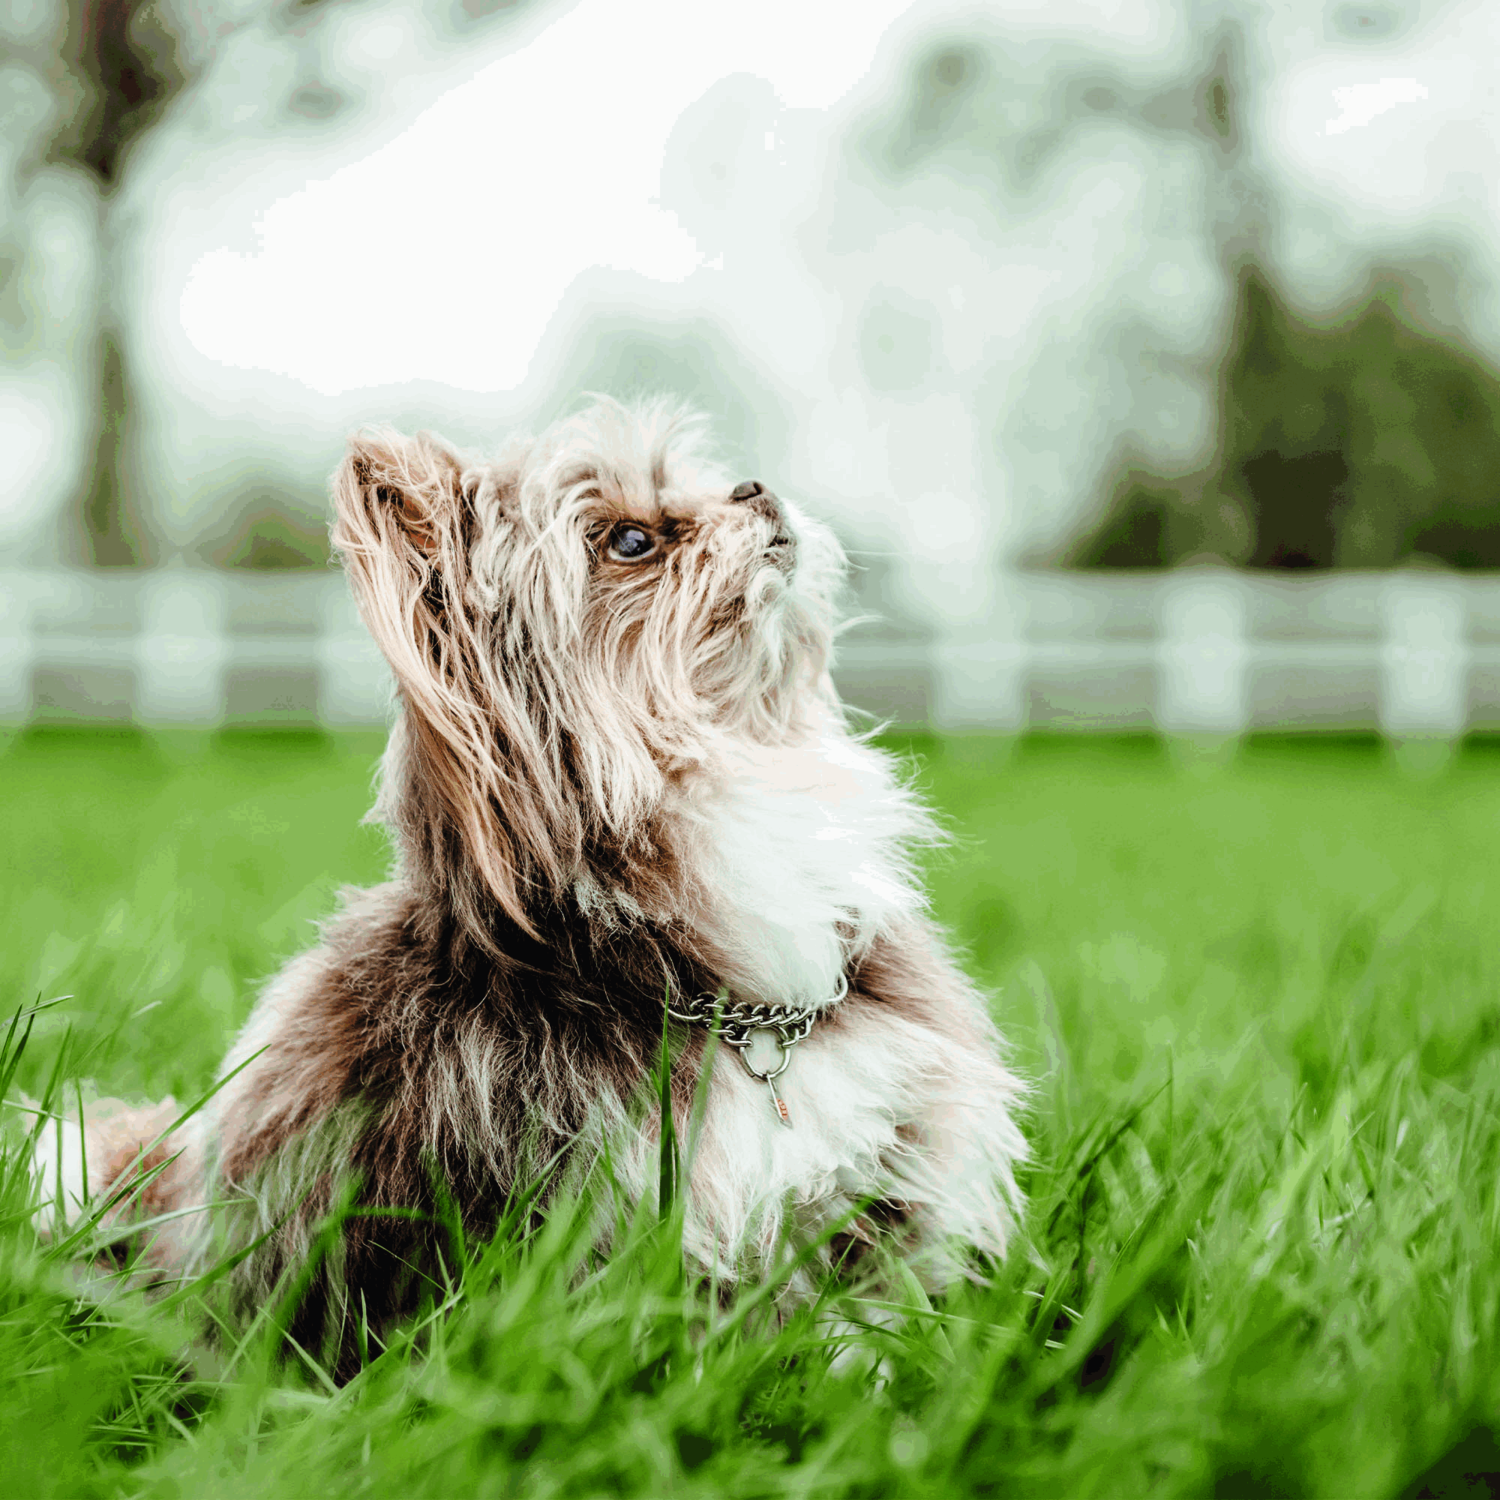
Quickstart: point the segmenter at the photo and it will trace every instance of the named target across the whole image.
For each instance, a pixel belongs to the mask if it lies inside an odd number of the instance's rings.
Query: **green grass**
[[[1500,966],[1494,932],[1500,904],[1500,756],[1475,748],[1430,781],[1403,779],[1375,745],[1255,743],[1214,772],[1180,767],[1152,742],[918,742],[919,775],[957,838],[931,865],[937,911],[957,932],[1036,1091],[1028,1237],[992,1287],[966,1289],[929,1308],[913,1290],[903,1324],[844,1337],[856,1353],[832,1364],[835,1337],[805,1314],[771,1331],[755,1291],[723,1311],[683,1278],[669,1219],[632,1224],[609,1262],[592,1261],[567,1217],[469,1249],[446,1304],[349,1387],[335,1392],[307,1365],[277,1365],[264,1330],[217,1350],[204,1342],[197,1297],[163,1303],[80,1276],[54,1247],[38,1246],[23,1208],[21,1119],[13,1110],[0,1161],[0,1465],[9,1493],[33,1495],[1340,1495],[1469,1494],[1465,1473],[1500,1471],[1500,1206]],[[191,1096],[204,1088],[259,979],[308,942],[339,884],[379,879],[387,856],[378,833],[359,828],[379,739],[141,738],[51,733],[19,737],[0,758],[0,891],[8,932],[0,958],[13,1004],[73,994],[37,1017],[13,1086],[40,1092],[57,1062],[106,1093]]]

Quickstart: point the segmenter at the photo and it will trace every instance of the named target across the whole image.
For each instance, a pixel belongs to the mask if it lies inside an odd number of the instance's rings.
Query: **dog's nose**
[[[796,540],[791,533],[777,497],[758,481],[750,480],[736,485],[729,497],[731,504],[746,505],[774,528],[767,555],[783,571],[789,574],[795,566]]]
[[[748,480],[736,485],[729,497],[731,503],[746,504],[755,512],[779,527],[782,522],[782,515],[777,497],[758,480]]]

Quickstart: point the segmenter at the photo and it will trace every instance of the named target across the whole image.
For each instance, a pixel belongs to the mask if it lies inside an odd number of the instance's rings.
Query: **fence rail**
[[[1454,738],[1466,732],[1500,730],[1500,577],[1419,572],[1274,576],[1192,569],[1150,574],[1015,573],[1003,581],[1000,606],[981,629],[932,636],[861,626],[844,636],[837,675],[846,698],[882,717],[955,729],[1151,730],[1173,735],[1233,736],[1261,728],[1288,731],[1378,730],[1395,737]],[[0,722],[361,726],[384,723],[390,703],[389,673],[359,621],[341,574],[258,574],[170,568],[156,571],[0,571]]]

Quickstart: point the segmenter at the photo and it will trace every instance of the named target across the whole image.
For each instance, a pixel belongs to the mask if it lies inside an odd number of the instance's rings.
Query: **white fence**
[[[884,718],[954,729],[1154,730],[1173,735],[1232,736],[1259,729],[1290,731],[1380,730],[1395,737],[1454,738],[1468,731],[1500,731],[1500,578],[1421,572],[1281,576],[1203,569],[1145,574],[1018,573],[1005,581],[1003,608],[982,633],[929,637],[862,626],[843,638],[838,676],[846,698]],[[345,726],[384,723],[390,693],[388,672],[360,624],[339,573],[256,573],[162,570],[0,572],[0,721]]]

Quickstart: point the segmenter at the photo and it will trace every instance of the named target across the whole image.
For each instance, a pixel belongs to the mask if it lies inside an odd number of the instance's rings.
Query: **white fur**
[[[768,1261],[788,1228],[797,1236],[819,1233],[866,1198],[904,1203],[921,1241],[917,1270],[934,1287],[951,1278],[954,1241],[1002,1254],[1019,1205],[1013,1167],[1027,1149],[1011,1114],[1023,1088],[986,1047],[970,1049],[889,1009],[866,1005],[836,1029],[819,1025],[796,1047],[776,1089],[790,1108],[791,1128],[780,1121],[767,1088],[725,1047],[716,1058],[702,1131],[694,1146],[687,1240],[697,1260],[725,1270]],[[723,755],[717,775],[693,780],[679,815],[690,836],[690,918],[724,958],[724,981],[737,999],[815,1007],[831,1003],[842,975],[882,932],[913,927],[926,902],[910,864],[912,847],[936,837],[929,815],[896,778],[885,755],[851,738],[830,717],[804,745],[737,744]],[[625,1156],[636,1191],[649,1192],[655,1146],[643,1135]]]
[[[695,922],[724,954],[724,979],[738,998],[803,1007],[821,1005],[835,995],[839,977],[881,929],[918,915],[925,903],[909,871],[909,847],[931,837],[931,822],[892,775],[885,758],[827,726],[810,743],[799,746],[737,745],[725,755],[722,777],[693,784],[698,795],[680,811],[693,843],[688,861]]]
[[[868,1198],[904,1204],[916,1235],[914,1267],[927,1285],[938,1288],[953,1278],[955,1244],[1001,1254],[1006,1248],[1019,1203],[1012,1165],[1025,1156],[1025,1145],[1010,1113],[1021,1091],[1017,1080],[984,1051],[965,1051],[955,1042],[892,1014],[866,1009],[835,1032],[817,1029],[799,1046],[776,1088],[789,1107],[791,1126],[781,1123],[764,1083],[752,1078],[728,1047],[716,1055],[701,1133],[691,1145],[692,1155],[685,1247],[698,1263],[730,1275],[772,1262],[788,1230],[795,1240],[820,1233]],[[655,1140],[643,1131],[621,1155],[618,1137],[613,1155],[632,1191],[649,1196],[655,1164]]]
[[[44,1203],[34,1216],[38,1233],[64,1233],[80,1215],[87,1202],[85,1191],[85,1138],[80,1118],[68,1118],[51,1120],[38,1135],[32,1162],[32,1173]],[[101,1163],[95,1161],[92,1175],[97,1188]]]

